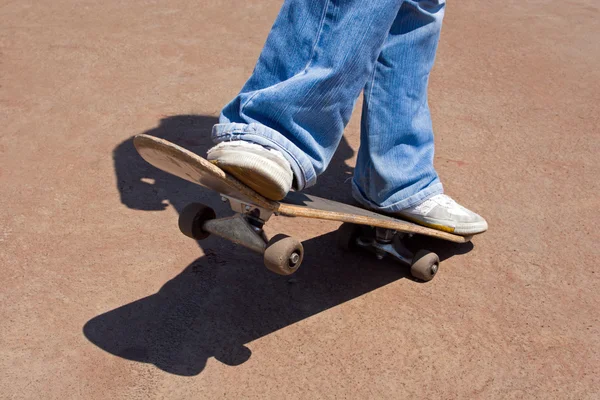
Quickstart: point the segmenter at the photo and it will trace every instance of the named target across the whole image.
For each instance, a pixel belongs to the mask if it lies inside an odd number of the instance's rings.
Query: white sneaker
[[[290,190],[293,180],[293,173],[289,163],[280,151],[264,147],[260,145],[240,140],[222,142],[208,150],[207,159],[245,184],[266,198],[277,201],[283,199]]]
[[[432,197],[419,204],[396,213],[401,217],[425,226],[459,235],[467,236],[485,232],[488,228],[487,222],[479,215],[469,210],[455,202],[452,198],[444,194],[440,194]]]

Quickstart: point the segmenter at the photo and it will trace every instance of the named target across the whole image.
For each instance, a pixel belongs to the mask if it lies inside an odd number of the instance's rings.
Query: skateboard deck
[[[255,205],[278,215],[289,217],[301,217],[336,221],[379,228],[383,228],[405,233],[423,235],[458,243],[467,243],[471,238],[437,230],[421,226],[414,223],[384,215],[351,205],[297,192],[290,192],[286,198],[280,202],[268,200],[259,194],[202,157],[192,152],[165,140],[143,134],[134,137],[134,144],[138,152],[144,160],[156,167],[171,174],[217,192],[222,195]]]

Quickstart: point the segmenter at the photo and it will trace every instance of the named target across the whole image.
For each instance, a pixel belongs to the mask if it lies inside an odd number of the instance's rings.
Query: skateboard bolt
[[[430,270],[431,274],[431,275],[435,275],[437,273],[438,269],[438,265],[433,265]]]
[[[292,253],[290,257],[289,258],[290,263],[293,265],[295,265],[300,259],[300,257],[298,253]]]
[[[248,205],[246,205],[245,208],[246,211],[250,211],[251,209],[252,208]]]

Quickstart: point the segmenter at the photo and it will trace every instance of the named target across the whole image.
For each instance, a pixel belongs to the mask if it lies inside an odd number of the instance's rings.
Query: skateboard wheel
[[[346,251],[351,250],[356,246],[356,240],[360,231],[360,226],[350,223],[345,222],[338,228],[337,235],[337,239],[338,247],[342,250]]]
[[[411,267],[411,275],[415,278],[419,279],[423,281],[431,281],[438,271],[439,267],[439,259],[438,255],[432,252],[424,250],[419,250],[415,255]]]
[[[273,272],[282,275],[289,275],[295,272],[299,267],[303,260],[304,249],[301,242],[294,238],[281,234],[273,237],[269,242],[264,254],[264,262],[266,267]]]
[[[216,215],[213,209],[205,205],[198,203],[193,203],[186,206],[179,216],[179,230],[185,235],[196,240],[202,240],[207,238],[211,234],[202,229],[203,224],[207,221],[216,218]]]

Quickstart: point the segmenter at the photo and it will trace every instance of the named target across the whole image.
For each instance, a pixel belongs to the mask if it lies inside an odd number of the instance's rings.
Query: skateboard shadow
[[[265,269],[260,256],[240,247],[232,251],[233,245],[211,237],[203,243],[205,255],[186,267],[184,271],[168,282],[156,293],[93,318],[83,328],[84,335],[94,344],[113,355],[140,362],[150,363],[169,373],[185,376],[197,375],[203,370],[209,357],[231,366],[242,364],[251,357],[251,351],[244,345],[254,340],[400,279],[406,276],[406,270],[385,262],[373,262],[372,258],[364,254],[343,254],[336,249],[324,255],[322,248],[335,248],[335,233],[329,233],[303,242],[307,258],[297,273],[289,277],[278,276]]]
[[[131,137],[118,145],[113,152],[113,159],[117,185],[122,203],[128,207],[136,210],[151,211],[164,210],[170,205],[179,213],[189,203],[193,201],[205,202],[209,205],[215,207],[221,207],[218,196],[192,183],[176,177],[154,167],[143,160],[136,151]],[[212,127],[218,120],[214,116],[192,115],[177,115],[161,119],[158,126],[142,133],[165,139],[202,155],[213,145],[210,136]]]
[[[238,365],[249,359],[251,353],[245,344],[407,276],[408,270],[389,261],[376,261],[370,254],[342,252],[336,249],[335,231],[303,241],[306,257],[302,267],[291,277],[278,276],[265,269],[260,256],[223,240],[211,237],[201,243],[204,255],[192,263],[154,294],[94,317],[83,326],[83,334],[96,346],[114,355],[130,360],[152,364],[169,373],[191,377],[202,372],[210,356],[228,365]],[[189,202],[198,201],[213,207],[219,215],[232,213],[215,194],[152,167],[138,156],[131,138],[116,146],[113,154],[116,177],[122,203],[131,208],[146,211],[166,209],[170,205],[179,213]],[[217,119],[211,116],[193,115],[179,115],[162,119],[158,126],[143,133],[166,139],[203,155],[211,145],[210,132]],[[353,169],[345,163],[354,153],[344,138],[337,154],[324,178],[324,185],[315,187],[310,193],[340,201],[348,201],[349,183]],[[441,259],[470,251],[472,244],[457,245],[434,239],[416,238],[414,244],[438,252]]]

